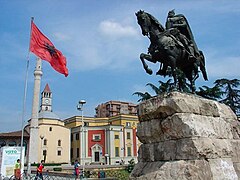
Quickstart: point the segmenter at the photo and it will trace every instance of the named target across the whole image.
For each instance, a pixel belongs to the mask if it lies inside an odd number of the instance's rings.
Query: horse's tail
[[[199,51],[200,55],[200,69],[203,75],[204,80],[206,80],[207,82],[208,79],[206,70],[205,65],[205,58],[202,51]]]

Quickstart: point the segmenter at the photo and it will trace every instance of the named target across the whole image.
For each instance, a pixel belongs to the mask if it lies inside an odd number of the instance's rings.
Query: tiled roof
[[[22,133],[22,131],[14,131],[14,132],[0,133],[0,137],[21,137]],[[24,131],[24,132],[23,136],[26,137],[30,137],[28,132]]]
[[[46,85],[43,92],[51,92],[51,91],[48,84],[46,84]]]

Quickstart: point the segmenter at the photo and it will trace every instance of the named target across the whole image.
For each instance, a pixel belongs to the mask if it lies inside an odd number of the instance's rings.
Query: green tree
[[[178,68],[176,68],[177,82],[177,87],[178,91],[183,92],[188,92],[188,93],[192,92],[191,87],[191,86],[188,82],[187,84],[187,79],[184,73]],[[172,77],[173,77],[172,74],[171,68],[168,68],[166,72],[167,76]],[[172,83],[172,87],[174,84],[175,83]]]
[[[160,95],[159,94],[172,91],[174,87],[173,86],[173,82],[172,84],[171,79],[167,80],[166,82],[164,82],[160,80],[157,82],[159,82],[159,86],[158,87],[151,83],[146,84],[146,86],[150,86],[155,93],[156,95]]]
[[[240,111],[240,90],[238,89],[237,89],[240,85],[240,80],[236,79],[229,80],[229,79],[222,78],[215,81],[214,84],[223,90],[223,94],[225,98],[219,101],[229,106],[233,111],[235,113],[238,115],[239,115]]]
[[[191,86],[188,82],[187,84],[187,80],[185,74],[181,70],[177,68],[176,70],[178,85],[178,90],[182,92],[186,92],[188,93],[192,92],[191,87]]]
[[[217,100],[221,99],[221,98],[223,94],[223,92],[222,92],[220,87],[215,85],[215,86],[211,88],[212,87],[205,86],[199,87],[199,91],[196,91],[196,94],[203,97],[208,99]]]
[[[152,96],[147,92],[144,93],[140,92],[136,92],[132,94],[134,95],[138,95],[136,96],[141,97],[138,101],[139,102],[141,102],[151,98]]]
[[[173,83],[171,83],[171,79],[170,78],[167,82],[159,81],[160,86],[155,86],[154,84],[150,83],[146,84],[146,86],[150,86],[151,88],[155,93],[155,95],[160,95],[160,94],[165,92],[169,92],[173,90]],[[146,92],[144,93],[140,92],[136,92],[134,93],[133,94],[133,95],[137,95],[138,97],[142,97],[137,101],[140,102],[141,102],[151,98],[152,97],[150,93]]]

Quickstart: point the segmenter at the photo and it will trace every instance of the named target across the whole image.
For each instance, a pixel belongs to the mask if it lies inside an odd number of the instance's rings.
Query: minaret
[[[39,129],[38,124],[38,114],[39,102],[40,88],[42,72],[42,67],[41,69],[42,64],[41,59],[37,57],[35,70],[34,73],[34,90],[32,106],[32,111],[30,127],[30,131],[29,150],[28,168],[28,172],[30,171],[31,163],[39,163],[38,160],[38,143],[40,138],[38,133]]]

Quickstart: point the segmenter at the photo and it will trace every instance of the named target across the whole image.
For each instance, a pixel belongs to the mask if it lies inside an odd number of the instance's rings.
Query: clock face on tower
[[[48,98],[47,100],[46,98],[45,103],[48,104],[49,102]]]

